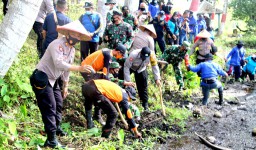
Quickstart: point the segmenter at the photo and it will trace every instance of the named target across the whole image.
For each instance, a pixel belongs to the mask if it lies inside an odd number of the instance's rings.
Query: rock
[[[222,114],[218,111],[217,110],[214,114],[214,117],[218,118],[222,118]]]
[[[193,115],[194,117],[198,117],[202,116],[202,110],[199,108],[195,108],[193,111]]]
[[[192,109],[194,105],[192,103],[188,103],[188,105],[186,105],[186,109],[187,107],[189,110],[193,110]]]
[[[216,138],[212,136],[209,136],[205,138],[210,142],[210,143],[215,144],[216,140]]]
[[[239,110],[242,110],[247,111],[247,107],[244,105],[242,105],[236,108]]]
[[[255,136],[256,136],[256,128],[254,128],[252,132],[252,135]]]

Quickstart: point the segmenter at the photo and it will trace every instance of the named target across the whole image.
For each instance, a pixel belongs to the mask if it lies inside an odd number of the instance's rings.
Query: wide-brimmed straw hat
[[[210,38],[211,36],[211,34],[205,29],[201,31],[196,37],[203,38]]]
[[[90,38],[89,33],[80,22],[81,21],[77,20],[75,21],[74,21],[70,23],[63,26],[57,26],[57,32],[58,32],[66,36],[69,35],[71,35],[73,37],[79,39],[77,40],[85,41],[89,41],[91,40],[91,36]]]
[[[154,27],[151,23],[150,25],[143,25],[139,26],[139,29],[143,31],[146,29],[150,31],[153,35],[152,36],[153,38],[157,38],[157,35]]]

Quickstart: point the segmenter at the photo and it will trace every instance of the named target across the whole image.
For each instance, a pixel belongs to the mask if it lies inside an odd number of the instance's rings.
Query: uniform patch
[[[64,49],[63,48],[60,44],[59,47],[59,51],[62,52],[63,52]]]

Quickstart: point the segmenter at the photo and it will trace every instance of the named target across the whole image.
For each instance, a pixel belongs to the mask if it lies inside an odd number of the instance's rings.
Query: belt
[[[211,84],[216,82],[216,78],[204,78],[206,79],[202,79],[203,82],[207,84]]]

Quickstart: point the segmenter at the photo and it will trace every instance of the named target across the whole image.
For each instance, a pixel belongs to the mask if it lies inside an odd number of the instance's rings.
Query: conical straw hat
[[[205,29],[203,30],[197,35],[196,36],[196,37],[203,38],[210,38],[211,36],[211,34]]]
[[[58,32],[66,36],[69,35],[82,41],[89,41],[91,40],[91,36],[90,38],[89,33],[80,22],[81,21],[77,20],[75,21],[74,21],[70,23],[63,26],[57,26],[57,32]]]
[[[153,33],[152,37],[155,38],[157,38],[157,35],[154,27],[151,23],[150,25],[143,25],[139,26],[140,30],[145,31],[143,30],[147,29],[152,33]]]

